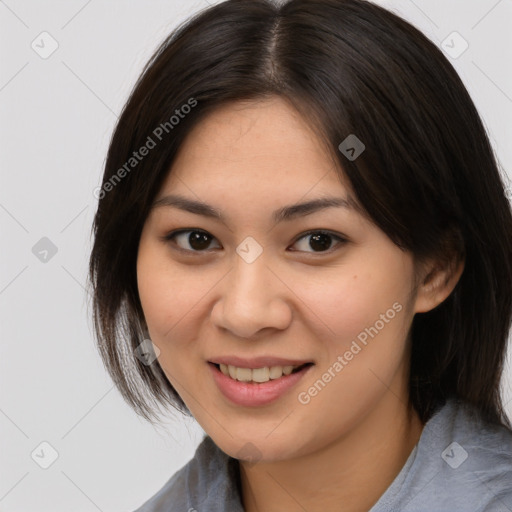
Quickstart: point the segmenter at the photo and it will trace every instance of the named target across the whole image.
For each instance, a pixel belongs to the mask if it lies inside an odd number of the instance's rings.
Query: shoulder
[[[440,442],[450,442],[441,454],[446,467],[444,473],[449,472],[453,475],[453,479],[461,489],[461,492],[467,491],[469,496],[474,496],[481,510],[488,512],[493,511],[512,510],[512,431],[504,426],[489,423],[484,421],[476,408],[459,400],[452,399],[448,405],[445,419],[446,433],[438,432],[438,438]],[[441,421],[439,428],[443,425]]]
[[[475,407],[455,398],[451,398],[437,410],[425,426],[416,448],[411,456],[406,474],[401,474],[400,486],[393,489],[393,501],[398,510],[417,512],[429,510],[457,510],[461,512],[488,512],[512,510],[512,431],[501,425],[492,424],[484,421]]]
[[[217,447],[210,437],[206,436],[197,448],[193,458],[170,478],[162,488],[139,508],[134,512],[171,512],[178,511],[183,512],[206,509],[213,511],[224,510],[224,506],[234,502],[238,499],[237,490],[233,483],[237,476],[237,461],[229,457]]]

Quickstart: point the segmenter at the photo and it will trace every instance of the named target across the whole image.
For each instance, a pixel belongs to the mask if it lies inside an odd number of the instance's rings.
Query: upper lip
[[[241,368],[249,368],[253,369],[266,367],[281,366],[300,366],[307,363],[312,363],[312,361],[308,360],[287,359],[273,356],[262,356],[250,358],[245,358],[234,356],[220,356],[208,360],[210,362],[216,364],[222,364],[229,365]]]

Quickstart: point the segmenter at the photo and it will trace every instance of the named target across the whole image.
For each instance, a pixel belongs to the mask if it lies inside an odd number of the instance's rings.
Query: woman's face
[[[414,290],[414,267],[411,255],[403,251],[354,207],[354,198],[347,184],[343,185],[330,158],[306,121],[280,98],[257,102],[238,103],[223,107],[199,123],[183,145],[147,219],[140,240],[137,267],[139,293],[151,340],[160,350],[159,363],[195,418],[223,451],[239,459],[282,460],[311,453],[356,430],[373,410],[393,415],[398,404],[407,404],[408,334],[413,315],[421,306]],[[212,364],[231,363],[234,380]],[[316,207],[314,201],[331,198],[339,205]],[[299,373],[276,367],[296,366],[308,363]],[[207,207],[187,208],[185,201],[206,203]],[[299,204],[312,202],[311,207],[295,208]],[[168,196],[184,198],[181,204]],[[221,218],[213,217],[212,210],[220,213]],[[246,368],[266,368],[255,372]]]

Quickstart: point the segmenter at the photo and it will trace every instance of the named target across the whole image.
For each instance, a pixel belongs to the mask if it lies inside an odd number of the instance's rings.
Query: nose
[[[236,255],[234,266],[222,281],[223,283],[218,299],[212,309],[211,318],[214,324],[220,328],[228,330],[234,335],[241,338],[255,338],[272,329],[279,330],[286,329],[292,318],[292,313],[289,298],[291,292],[279,277],[267,264],[266,260],[263,255],[251,263],[248,263]]]

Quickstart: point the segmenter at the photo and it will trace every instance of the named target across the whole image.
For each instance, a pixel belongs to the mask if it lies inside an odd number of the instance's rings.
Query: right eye
[[[213,240],[216,239],[212,235],[205,231],[197,229],[181,229],[165,235],[164,239],[172,242],[173,245],[177,245],[179,250],[191,253],[207,252],[213,249],[208,248]]]

